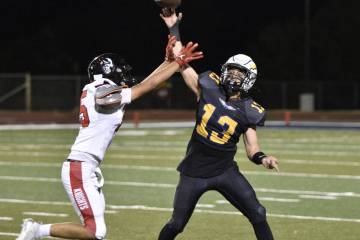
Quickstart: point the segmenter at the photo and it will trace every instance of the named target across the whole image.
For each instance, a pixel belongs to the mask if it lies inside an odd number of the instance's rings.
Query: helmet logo
[[[109,58],[105,58],[101,61],[100,65],[101,64],[104,74],[108,74],[111,73],[114,67],[113,61]]]
[[[250,70],[255,71],[257,70],[257,68],[254,62],[253,61],[250,65]]]

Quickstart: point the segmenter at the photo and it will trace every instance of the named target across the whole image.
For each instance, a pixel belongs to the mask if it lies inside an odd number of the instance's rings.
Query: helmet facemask
[[[230,96],[239,93],[247,93],[251,87],[252,87],[256,80],[256,75],[247,69],[242,67],[232,65],[228,64],[230,65],[224,65],[222,68],[221,80],[221,84],[224,89],[226,93],[226,95]]]

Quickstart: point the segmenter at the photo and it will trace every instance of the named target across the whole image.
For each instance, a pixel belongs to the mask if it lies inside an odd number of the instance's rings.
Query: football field
[[[236,158],[240,169],[254,187],[261,202],[267,209],[269,222],[276,240],[360,240],[360,130],[322,130],[278,129],[258,129],[259,140],[262,150],[277,157],[280,161],[280,173],[271,171],[255,165],[246,158],[242,142],[238,143],[238,151]],[[107,240],[155,240],[161,228],[171,216],[173,196],[178,179],[177,165],[183,157],[192,129],[188,128],[157,129],[120,129],[105,157],[102,167],[105,183],[104,191],[107,203],[106,212],[106,220],[108,229]],[[72,208],[60,180],[61,167],[77,134],[77,130],[15,130],[11,131],[0,131],[0,239],[15,239],[20,229],[21,219],[30,217],[45,223],[79,221]],[[185,230],[177,239],[206,240],[232,240],[237,239],[254,240],[255,236],[249,222],[217,192],[207,192],[200,200],[195,212]]]

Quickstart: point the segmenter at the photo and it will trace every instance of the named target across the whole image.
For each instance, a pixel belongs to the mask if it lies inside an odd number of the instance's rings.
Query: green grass
[[[269,222],[273,230],[275,238],[279,240],[295,240],[314,239],[318,240],[359,239],[360,231],[360,131],[320,130],[259,129],[258,133],[262,150],[279,158],[281,172],[277,174],[247,161],[241,142],[236,157],[241,170],[254,187],[261,202],[267,209]],[[144,240],[157,239],[158,233],[171,214],[173,196],[178,179],[178,174],[175,169],[183,156],[192,129],[141,129],[137,130],[121,129],[115,138],[106,156],[102,167],[105,178],[105,185],[104,189],[107,205],[106,219],[108,227],[107,239],[113,240],[138,239]],[[0,131],[0,239],[14,239],[23,218],[30,217],[45,223],[75,221],[79,221],[70,204],[60,181],[61,164],[66,157],[77,133],[77,130],[22,130],[20,131]],[[192,217],[184,232],[177,239],[182,240],[219,239],[223,240],[243,239],[250,240],[255,239],[252,228],[246,219],[242,216],[216,192],[208,192],[199,200],[200,205]],[[69,214],[65,217],[53,216],[36,216],[34,212]],[[133,209],[135,205],[143,206],[143,209]],[[14,203],[13,199],[25,201]]]

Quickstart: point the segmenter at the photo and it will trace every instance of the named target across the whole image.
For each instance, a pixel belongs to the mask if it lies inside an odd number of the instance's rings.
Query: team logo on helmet
[[[100,63],[102,67],[104,74],[109,74],[113,71],[114,67],[113,61],[109,58],[104,58]]]

